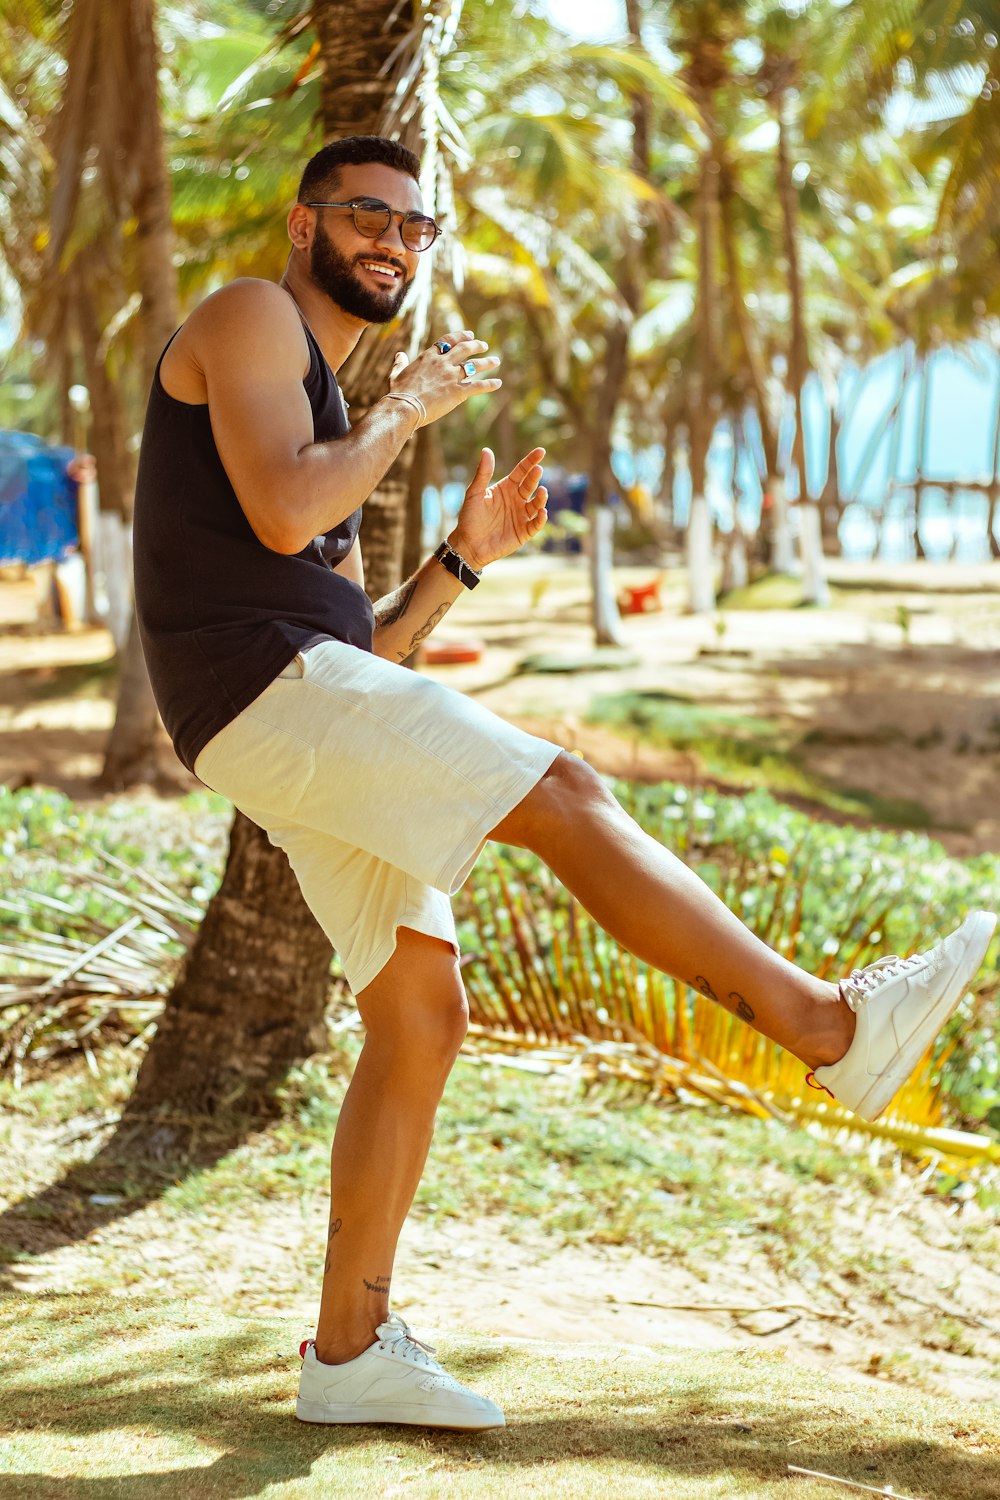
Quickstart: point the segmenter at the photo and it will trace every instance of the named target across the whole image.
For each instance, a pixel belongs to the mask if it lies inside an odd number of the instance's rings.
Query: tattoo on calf
[[[324,1268],[324,1275],[328,1274],[331,1267],[333,1244],[333,1239],[342,1227],[342,1221],[339,1217],[335,1219],[331,1219],[328,1232],[328,1245]]]
[[[745,1021],[752,1023],[755,1019],[755,1012],[746,1000],[739,992],[730,991],[728,995],[729,1007]],[[694,987],[704,996],[718,1003],[722,1003],[708,979],[702,975],[695,975]]]
[[[380,1295],[388,1295],[390,1278],[388,1275],[379,1275],[374,1282],[370,1281],[366,1278],[362,1277],[364,1285],[367,1289]]]
[[[755,1012],[742,995],[735,991],[730,993],[729,999],[734,1002],[736,1014],[746,1021],[753,1022],[755,1018]]]

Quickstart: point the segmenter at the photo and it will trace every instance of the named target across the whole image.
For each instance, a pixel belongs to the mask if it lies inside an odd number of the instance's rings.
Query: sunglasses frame
[[[432,246],[441,234],[441,226],[431,216],[412,211],[393,210],[389,204],[374,198],[362,197],[342,202],[307,202],[304,206],[319,208],[332,208],[347,209],[351,211],[355,229],[364,238],[374,240],[387,230],[395,219],[399,221],[401,238],[404,245],[415,253],[423,253]],[[356,211],[359,207],[378,208],[384,209],[389,216],[384,226],[371,236],[361,231],[357,223]],[[434,235],[428,244],[419,248],[408,244],[403,236],[404,226],[416,220],[431,224],[434,228]]]

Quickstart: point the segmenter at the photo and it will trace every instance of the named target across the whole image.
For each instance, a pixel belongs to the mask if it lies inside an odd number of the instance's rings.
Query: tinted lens
[[[376,203],[355,205],[353,210],[355,226],[358,233],[365,237],[374,238],[383,232],[389,225],[391,216],[388,205]]]
[[[407,247],[416,251],[422,251],[430,247],[436,237],[437,231],[437,225],[433,219],[425,216],[413,215],[406,218],[401,225],[401,234],[403,242]]]

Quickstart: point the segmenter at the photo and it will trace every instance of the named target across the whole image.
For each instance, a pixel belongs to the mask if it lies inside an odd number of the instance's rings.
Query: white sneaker
[[[313,1340],[300,1346],[303,1362],[296,1414],[301,1421],[316,1423],[400,1423],[441,1428],[476,1430],[505,1426],[504,1412],[495,1403],[470,1391],[446,1373],[433,1357],[434,1349],[418,1341],[396,1313],[376,1329],[378,1340],[353,1360],[332,1366],[318,1362]]]
[[[975,911],[955,931],[927,953],[903,959],[891,955],[854,972],[839,984],[842,997],[857,1015],[856,1033],[847,1054],[835,1064],[817,1068],[812,1076],[841,1103],[865,1120],[875,1120],[910,1076],[938,1032],[957,1007],[981,965],[998,919],[986,911]]]

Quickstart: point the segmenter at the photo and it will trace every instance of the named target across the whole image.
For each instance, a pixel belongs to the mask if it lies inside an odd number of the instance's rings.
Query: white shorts
[[[422,675],[344,643],[326,640],[299,655],[261,695],[208,743],[196,759],[195,772],[205,784],[228,798],[286,852],[307,903],[339,955],[352,990],[357,993],[375,978],[395,950],[397,929],[402,925],[458,946],[449,896],[458,890],[470,872],[489,833],[531,790],[561,751],[559,746],[518,730],[466,696]]]

